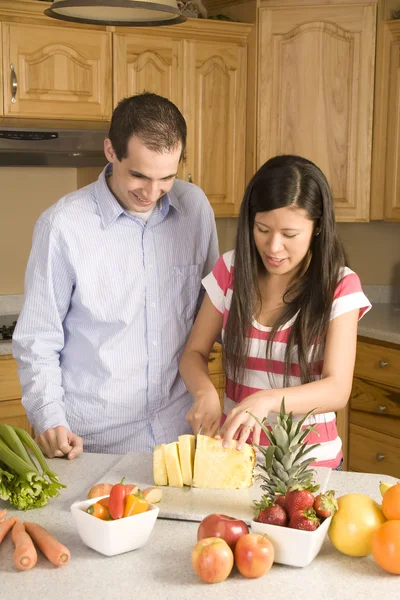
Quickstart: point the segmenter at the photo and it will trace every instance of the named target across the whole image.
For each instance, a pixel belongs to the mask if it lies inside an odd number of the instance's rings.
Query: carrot
[[[28,570],[34,567],[37,561],[37,553],[31,538],[26,531],[23,523],[18,519],[14,524],[12,530],[12,539],[15,545],[14,557],[14,562],[17,568],[21,570]]]
[[[25,522],[24,524],[27,531],[41,551],[54,566],[65,566],[70,560],[70,550],[64,546],[43,527],[35,523],[29,522]]]
[[[7,509],[2,509],[4,510],[0,510],[0,523],[4,521],[6,519]]]
[[[10,517],[2,522],[0,525],[0,543],[2,542],[5,537],[14,525],[17,519],[17,517]]]

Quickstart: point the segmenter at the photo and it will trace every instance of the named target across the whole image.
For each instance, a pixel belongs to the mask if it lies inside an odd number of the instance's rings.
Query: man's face
[[[119,161],[116,156],[110,140],[106,139],[104,145],[104,151],[107,159],[113,166],[112,174],[108,180],[108,185],[122,207],[130,211],[146,213],[153,207],[160,198],[172,188],[177,172],[182,149],[181,144],[171,152],[158,153],[147,148],[138,137],[132,136],[127,144],[128,156]]]

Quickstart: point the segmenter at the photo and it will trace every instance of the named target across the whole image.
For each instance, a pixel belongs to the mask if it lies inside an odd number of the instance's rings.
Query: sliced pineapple
[[[178,444],[180,463],[183,481],[183,485],[192,486],[193,476],[194,459],[195,451],[195,436],[191,434],[178,436]]]
[[[169,486],[176,487],[183,487],[183,480],[179,456],[178,442],[173,442],[168,444],[164,444],[164,457],[167,471],[168,479]]]
[[[168,486],[168,478],[166,465],[164,455],[164,444],[160,444],[154,448],[153,453],[153,472],[154,484],[158,486]]]
[[[222,448],[222,440],[217,440],[208,436],[198,435],[197,438],[194,466],[193,487],[215,489],[237,489],[250,487],[253,482],[253,472],[256,462],[256,455],[253,447],[248,444],[244,444],[243,450],[239,451],[236,448],[237,442],[233,439],[230,448]]]

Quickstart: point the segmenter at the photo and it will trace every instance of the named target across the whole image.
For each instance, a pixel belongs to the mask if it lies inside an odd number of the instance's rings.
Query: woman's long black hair
[[[305,258],[297,276],[290,284],[283,297],[284,306],[274,323],[267,342],[266,367],[273,388],[273,379],[268,368],[268,362],[271,358],[273,340],[278,330],[296,315],[290,334],[285,353],[284,387],[289,385],[290,367],[294,354],[297,349],[301,382],[306,383],[315,380],[315,363],[320,357],[316,355],[318,344],[324,348],[334,294],[342,269],[346,263],[345,255],[337,233],[332,196],[326,177],[315,164],[299,156],[283,155],[268,160],[255,174],[248,185],[241,206],[235,248],[233,294],[223,342],[224,358],[228,376],[235,382],[245,383],[244,378],[245,359],[249,349],[249,332],[258,307],[263,306],[258,281],[259,274],[264,273],[265,269],[255,245],[253,231],[256,214],[284,207],[302,208],[315,225],[309,253]]]

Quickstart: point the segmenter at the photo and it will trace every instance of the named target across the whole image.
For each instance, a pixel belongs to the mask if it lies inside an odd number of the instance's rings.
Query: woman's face
[[[314,232],[314,222],[308,218],[307,213],[302,209],[291,207],[285,207],[265,212],[256,213],[253,232],[255,244],[265,268],[269,274],[294,276],[309,250]]]

